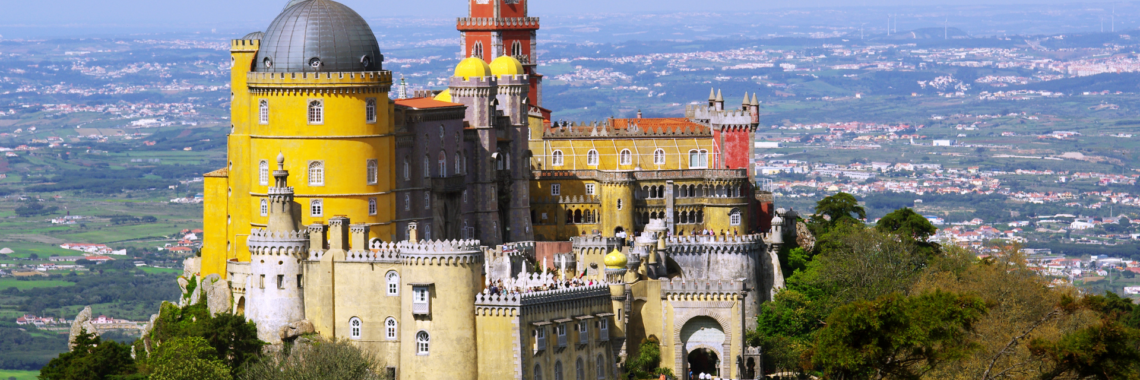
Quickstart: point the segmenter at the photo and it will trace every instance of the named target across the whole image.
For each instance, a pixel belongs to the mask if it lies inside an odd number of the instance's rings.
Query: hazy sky
[[[0,0],[0,26],[40,27],[73,24],[100,25],[142,25],[171,24],[184,26],[222,23],[267,24],[287,1],[281,0]],[[1112,4],[1104,1],[1024,0],[807,0],[788,1],[734,0],[536,0],[531,3],[531,15],[542,15],[605,12],[652,12],[745,10],[750,11],[790,7],[915,5],[976,4],[1024,4],[1028,6],[1064,3]],[[400,16],[450,18],[460,16],[466,11],[466,0],[339,0],[370,19]]]

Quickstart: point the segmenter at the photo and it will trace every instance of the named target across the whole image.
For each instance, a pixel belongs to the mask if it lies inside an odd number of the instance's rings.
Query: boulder
[[[93,334],[94,330],[90,325],[90,321],[92,312],[90,306],[86,306],[76,317],[71,326],[69,336],[69,350],[74,348],[76,339],[85,329]]]
[[[192,257],[184,260],[183,265],[183,277],[188,278],[192,276],[197,276],[201,271],[201,257]]]
[[[228,313],[231,311],[232,295],[227,281],[221,280],[219,275],[215,274],[211,274],[203,279],[203,283],[200,286],[204,288],[206,299],[206,304],[211,316],[221,313]]]
[[[287,340],[306,334],[314,333],[315,329],[312,323],[307,320],[300,320],[281,327],[279,335],[282,340]]]

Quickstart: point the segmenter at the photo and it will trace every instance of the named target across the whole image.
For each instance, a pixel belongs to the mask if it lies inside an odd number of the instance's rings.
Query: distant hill
[[[1130,93],[1140,93],[1140,73],[1106,73],[1091,76],[1063,79],[1020,86],[1011,88],[1018,89],[1039,90],[1057,92],[1068,94],[1079,94],[1086,91],[1092,92],[1107,91],[1113,92],[1118,91]]]
[[[923,28],[893,33],[889,36],[881,35],[876,39],[881,40],[925,40],[936,39],[940,40],[951,39],[969,39],[973,38],[959,28],[950,28],[946,29],[939,27],[931,27],[929,28]]]

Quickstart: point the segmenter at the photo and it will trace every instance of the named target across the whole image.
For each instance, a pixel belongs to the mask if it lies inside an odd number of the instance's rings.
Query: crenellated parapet
[[[297,231],[277,232],[273,232],[258,228],[253,228],[247,240],[247,244],[251,254],[255,256],[260,255],[289,256],[304,257],[308,249],[309,240],[308,235],[308,231],[301,230]]]
[[[633,120],[626,128],[616,128],[607,120],[600,122],[556,122],[548,129],[543,132],[543,139],[558,139],[605,138],[615,138],[619,137],[636,138],[640,137],[649,138],[700,137],[711,137],[713,132],[708,128],[697,124],[666,127],[642,127]]]
[[[695,254],[750,254],[763,252],[766,246],[763,235],[758,234],[736,236],[676,236],[666,239],[667,251],[672,255]]]
[[[404,265],[427,265],[431,266],[442,265],[464,265],[481,264],[483,260],[483,251],[478,240],[444,240],[412,242],[406,241],[397,243],[397,248],[400,253],[399,257]]]
[[[601,283],[593,285],[561,288],[550,290],[519,293],[511,293],[491,294],[487,292],[477,294],[474,300],[477,312],[482,309],[487,308],[509,307],[522,308],[524,312],[530,311],[541,312],[559,310],[582,310],[576,303],[592,301],[610,302],[610,293],[608,284]]]
[[[662,279],[660,284],[662,299],[673,301],[735,301],[740,299],[746,292],[743,282],[703,281],[687,281],[680,279]]]

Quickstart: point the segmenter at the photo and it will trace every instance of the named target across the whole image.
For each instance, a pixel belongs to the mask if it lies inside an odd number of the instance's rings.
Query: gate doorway
[[[699,378],[699,374],[706,374],[714,376],[719,376],[719,361],[715,351],[705,348],[698,348],[690,352],[687,359],[689,368],[692,372],[694,379]]]

